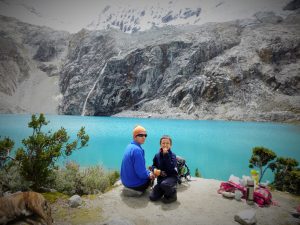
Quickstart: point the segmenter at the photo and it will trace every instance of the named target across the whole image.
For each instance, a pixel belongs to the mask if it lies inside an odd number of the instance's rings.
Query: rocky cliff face
[[[3,113],[35,113],[39,112],[52,113],[57,113],[58,100],[55,98],[59,95],[58,82],[59,68],[62,60],[65,56],[64,52],[66,51],[69,33],[61,31],[55,31],[50,28],[30,25],[8,17],[0,16],[0,80],[0,111]]]
[[[207,24],[203,26],[190,26],[159,28],[131,35],[122,33],[114,30],[108,31],[89,31],[83,30],[74,36],[70,42],[67,60],[61,72],[60,83],[61,91],[64,97],[59,111],[64,114],[81,114],[84,110],[86,115],[112,115],[125,110],[143,112],[163,117],[172,117],[181,116],[185,118],[216,119],[266,120],[283,121],[300,119],[300,68],[299,64],[300,50],[299,14],[292,15],[284,20],[272,13],[257,13],[256,19],[236,21],[227,23]],[[83,110],[85,99],[87,104]]]
[[[271,13],[256,13],[256,19],[235,21],[224,23],[211,23],[200,26],[185,26],[157,28],[132,34],[127,34],[117,30],[94,31],[82,30],[74,35],[45,28],[21,24],[2,18],[1,35],[0,42],[2,51],[0,68],[1,78],[0,93],[7,95],[12,94],[18,85],[32,75],[32,67],[49,78],[59,78],[59,87],[62,98],[58,110],[59,114],[83,115],[149,115],[167,118],[222,119],[280,121],[300,121],[300,115],[300,46],[300,14],[296,12],[284,19]],[[10,61],[12,65],[8,68],[14,68],[5,73]]]
[[[12,39],[4,34],[6,33],[2,33],[0,39],[0,46],[1,50],[0,55],[0,76],[1,80],[0,87],[0,91],[8,95],[12,95],[15,91],[20,80],[26,78],[29,74],[30,66],[29,68],[29,63],[25,55],[23,47],[21,46]]]

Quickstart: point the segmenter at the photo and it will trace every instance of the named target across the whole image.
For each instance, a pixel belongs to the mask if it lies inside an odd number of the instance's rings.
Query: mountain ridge
[[[147,30],[155,26],[161,27],[165,25],[201,25],[208,22],[221,22],[230,21],[238,19],[253,19],[253,15],[259,11],[271,11],[284,18],[289,14],[289,10],[282,10],[289,2],[289,0],[254,0],[250,1],[244,0],[213,0],[209,1],[201,0],[167,0],[162,1],[156,0],[149,1],[145,0],[127,0],[126,2],[119,0],[110,0],[96,1],[92,0],[78,1],[62,0],[58,2],[52,1],[26,0],[26,3],[22,0],[0,0],[0,14],[14,17],[24,22],[37,25],[45,25],[56,30],[64,30],[73,33],[77,33],[83,28],[94,30],[100,30],[112,27],[124,31],[128,33]]]
[[[126,110],[146,112],[150,115],[167,115],[170,111],[176,114],[182,114],[195,119],[204,119],[271,120],[298,120],[299,94],[298,85],[299,74],[297,65],[299,46],[296,28],[284,21],[274,14],[264,13],[265,17],[257,15],[260,19],[208,24],[202,26],[166,27],[140,32],[135,35],[124,34],[124,38],[118,39],[112,32],[104,31],[99,32],[87,31],[88,36],[97,36],[115,43],[112,47],[103,42],[103,46],[110,46],[110,53],[114,52],[111,58],[99,59],[92,51],[83,56],[98,62],[97,72],[101,71],[106,62],[106,67],[87,102],[86,115],[113,115]],[[63,92],[64,98],[60,108],[62,113],[71,114],[79,114],[82,107],[82,101],[77,100],[83,98],[81,88],[80,80],[82,76],[90,76],[84,71],[73,76],[79,81],[78,85],[71,85],[70,92]],[[81,63],[70,60],[64,67],[80,67]],[[96,42],[90,43],[87,38],[85,44],[93,48]],[[68,68],[62,77],[69,75]],[[126,40],[131,44],[126,50]],[[282,73],[285,69],[291,72],[286,74]],[[91,79],[89,86],[94,86]]]
[[[196,25],[153,27],[147,30],[130,34],[114,29],[92,31],[84,29],[74,34],[22,23],[17,20],[1,16],[1,46],[9,46],[7,40],[17,47],[17,51],[10,48],[3,54],[0,66],[1,77],[4,81],[0,94],[1,113],[35,113],[39,112],[78,115],[110,116],[137,115],[165,118],[215,119],[269,121],[299,121],[300,106],[299,95],[299,48],[300,44],[298,26],[300,22],[298,10],[285,18],[270,12],[255,13],[254,18],[221,23],[208,23],[200,26]],[[18,63],[18,58],[28,62],[27,73],[14,71],[22,71],[22,63]],[[15,70],[6,69],[7,62],[13,63]],[[14,77],[13,83],[8,80]],[[8,52],[12,52],[11,58]]]

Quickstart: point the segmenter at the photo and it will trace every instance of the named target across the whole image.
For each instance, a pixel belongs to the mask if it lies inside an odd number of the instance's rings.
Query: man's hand
[[[155,179],[155,175],[151,172],[150,171],[149,178],[149,179],[154,180]]]

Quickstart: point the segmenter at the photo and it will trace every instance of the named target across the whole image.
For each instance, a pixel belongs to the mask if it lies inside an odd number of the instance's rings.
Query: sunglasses
[[[137,134],[136,137],[147,137],[147,134]]]

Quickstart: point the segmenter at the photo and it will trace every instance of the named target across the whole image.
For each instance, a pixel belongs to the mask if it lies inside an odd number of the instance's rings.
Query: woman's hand
[[[169,148],[163,148],[162,151],[163,149],[163,154],[167,154],[169,150]]]
[[[161,174],[161,170],[157,169],[153,169],[155,170],[153,171],[155,176],[157,177]]]

